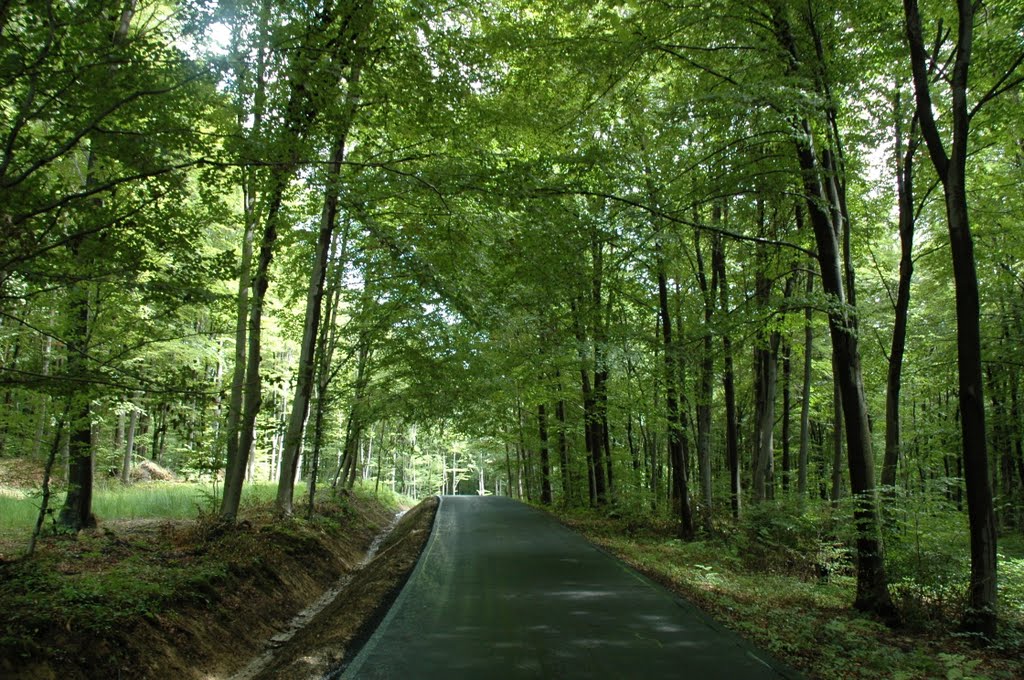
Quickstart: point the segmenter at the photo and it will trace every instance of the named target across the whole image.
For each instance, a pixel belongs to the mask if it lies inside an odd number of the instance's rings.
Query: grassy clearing
[[[216,512],[223,488],[206,483],[164,482],[147,482],[128,486],[115,483],[98,485],[94,492],[93,511],[100,521],[143,519],[194,519],[204,513]],[[0,493],[0,533],[6,534],[31,531],[37,519],[40,502],[39,494],[17,489],[2,489]],[[272,501],[276,493],[276,484],[265,482],[246,485],[243,490],[243,504],[258,504]],[[51,498],[50,507],[58,511],[63,501],[63,492]],[[305,484],[296,485],[296,499],[305,493]]]
[[[687,544],[673,537],[674,526],[666,521],[603,517],[573,511],[562,518],[596,543],[703,608],[708,613],[812,678],[892,678],[898,680],[933,678],[992,680],[1024,677],[1024,605],[1024,561],[1019,540],[1005,540],[1000,550],[1002,636],[989,650],[978,649],[956,632],[952,595],[962,593],[961,578],[954,583],[946,579],[949,571],[962,565],[944,562],[910,588],[903,569],[904,600],[927,604],[910,611],[906,627],[894,630],[850,610],[856,587],[847,559],[833,536],[818,535],[806,544],[784,540],[781,536],[801,533],[801,518],[796,518],[782,531],[770,525],[721,526],[719,535]],[[913,540],[909,546],[929,559],[942,557],[939,553],[960,552],[963,537],[931,536],[927,547]],[[806,526],[819,526],[820,517]]]

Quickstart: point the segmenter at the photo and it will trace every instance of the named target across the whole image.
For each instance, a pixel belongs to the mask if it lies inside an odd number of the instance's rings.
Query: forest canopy
[[[245,483],[272,480],[281,516],[298,512],[295,483],[306,480],[310,513],[317,488],[369,483],[417,496],[439,492],[509,494],[536,502],[671,517],[682,540],[712,535],[751,512],[839,508],[859,609],[895,621],[894,585],[906,574],[897,556],[905,519],[923,512],[947,518],[957,535],[965,630],[992,637],[998,617],[997,537],[1024,529],[1024,425],[1020,402],[1024,329],[1024,105],[1024,4],[1008,0],[941,2],[652,1],[166,0],[12,1],[0,7],[0,455],[41,461],[54,488],[55,526],[71,533],[93,524],[92,490],[109,476],[130,484],[132,466],[148,458],[186,477],[218,480],[218,514],[233,522]]]

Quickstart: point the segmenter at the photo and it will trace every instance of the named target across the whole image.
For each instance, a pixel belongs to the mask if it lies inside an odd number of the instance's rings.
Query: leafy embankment
[[[34,557],[0,564],[0,677],[70,679],[108,677],[196,678],[226,677],[245,664],[288,620],[346,573],[355,569],[372,541],[394,516],[394,510],[371,497],[345,494],[335,501],[321,503],[314,521],[275,519],[269,505],[250,505],[237,525],[224,525],[211,516],[194,521],[114,522],[76,538],[56,537],[45,539]]]
[[[561,510],[561,520],[641,572],[694,603],[716,619],[812,678],[891,678],[901,680],[932,678],[991,680],[1024,677],[1024,613],[1017,592],[1004,588],[1000,639],[983,649],[955,630],[960,599],[951,597],[959,589],[947,582],[909,584],[894,578],[894,593],[907,617],[902,628],[892,629],[851,609],[855,588],[849,553],[840,540],[820,533],[820,523],[800,521],[798,515],[786,523],[784,513],[762,516],[751,509],[741,524],[720,524],[714,537],[687,543],[676,538],[676,523],[663,519],[602,514],[579,510]],[[1000,578],[1024,589],[1024,556],[1002,559]],[[958,565],[932,563],[933,571],[957,570]],[[1011,552],[1008,540],[1001,550]]]

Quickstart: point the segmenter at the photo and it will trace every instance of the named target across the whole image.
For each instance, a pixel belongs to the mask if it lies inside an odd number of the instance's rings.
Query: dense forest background
[[[682,540],[730,532],[743,517],[754,517],[768,540],[807,525],[829,528],[856,578],[856,608],[894,620],[923,582],[955,591],[966,630],[991,637],[999,619],[998,539],[1024,531],[1024,363],[1024,104],[1024,5],[1010,0],[984,2],[665,2],[302,0],[0,2],[0,457],[40,460],[48,471],[42,495],[56,529],[75,531],[93,523],[92,490],[112,477],[131,484],[133,465],[148,458],[184,477],[215,481],[219,513],[230,522],[248,481],[276,481],[279,512],[299,512],[295,480],[305,480],[310,493],[364,483],[414,496],[453,491],[508,494],[544,504],[597,506],[624,516],[673,517]]]

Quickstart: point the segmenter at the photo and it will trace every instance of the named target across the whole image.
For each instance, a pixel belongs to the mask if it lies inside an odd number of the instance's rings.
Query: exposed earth
[[[409,575],[429,535],[437,499],[428,499],[405,513],[392,528],[395,513],[371,498],[343,495],[338,503],[324,503],[315,521],[276,520],[268,507],[251,511],[238,524],[227,526],[215,520],[109,522],[75,540],[63,537],[45,538],[33,560],[0,561],[0,678],[19,680],[117,678],[319,678],[347,661],[381,619]],[[292,626],[294,617],[333,589],[338,593],[320,603],[322,610]],[[372,543],[390,529],[371,562],[363,563]],[[0,555],[15,555],[14,545],[0,545]]]

